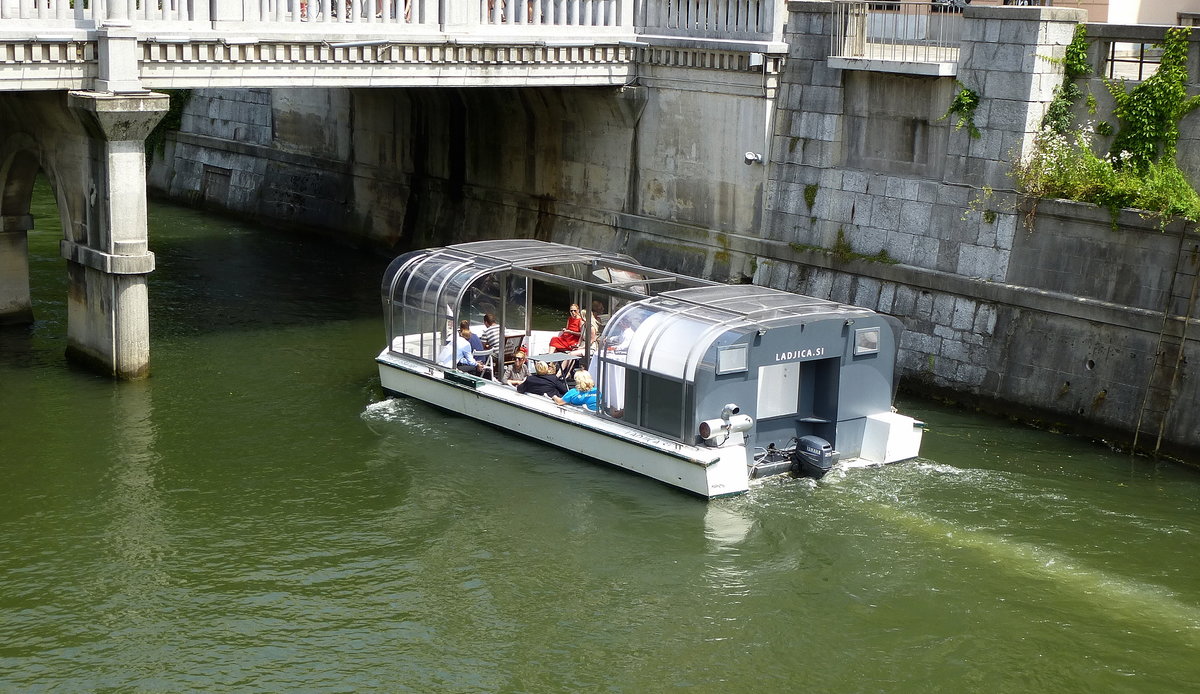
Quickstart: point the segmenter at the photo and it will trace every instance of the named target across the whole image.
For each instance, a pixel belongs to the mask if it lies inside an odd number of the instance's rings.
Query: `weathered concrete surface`
[[[151,170],[151,185],[170,196],[243,213],[264,222],[332,232],[395,249],[479,238],[530,235],[608,249],[625,243],[615,213],[708,229],[749,232],[761,224],[765,166],[745,164],[745,152],[765,153],[768,102],[761,96],[636,88],[557,88],[551,89],[261,90],[194,92],[178,133]]]
[[[29,279],[27,231],[32,227],[32,218],[27,215],[0,216],[0,326],[30,324],[33,320],[32,302]]]

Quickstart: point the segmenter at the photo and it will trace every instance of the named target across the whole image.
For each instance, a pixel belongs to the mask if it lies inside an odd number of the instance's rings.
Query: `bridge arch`
[[[55,176],[55,168],[46,161],[45,152],[36,138],[27,132],[14,131],[13,127],[5,127],[5,135],[0,141],[0,325],[19,325],[32,323],[34,319],[30,284],[28,232],[34,228],[35,221],[32,212],[32,200],[37,175],[41,173],[47,176],[55,193],[56,204],[63,230],[69,229],[69,222],[61,192],[62,188]]]

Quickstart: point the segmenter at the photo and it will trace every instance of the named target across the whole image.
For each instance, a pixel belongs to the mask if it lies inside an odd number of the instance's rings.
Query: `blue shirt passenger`
[[[580,370],[575,373],[576,387],[569,390],[563,395],[555,398],[555,403],[581,406],[590,411],[598,411],[598,391],[591,375],[585,370]]]

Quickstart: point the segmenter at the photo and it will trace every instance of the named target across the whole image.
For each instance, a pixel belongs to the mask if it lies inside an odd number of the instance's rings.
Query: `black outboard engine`
[[[837,454],[830,443],[819,437],[810,435],[800,437],[792,456],[792,475],[797,476],[807,476],[819,479],[825,475],[837,460]]]

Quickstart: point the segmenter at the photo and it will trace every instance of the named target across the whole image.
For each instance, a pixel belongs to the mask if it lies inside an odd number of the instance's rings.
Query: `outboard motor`
[[[837,454],[829,442],[819,437],[810,435],[800,437],[792,456],[792,475],[797,476],[807,476],[819,479],[825,475],[837,460]]]

